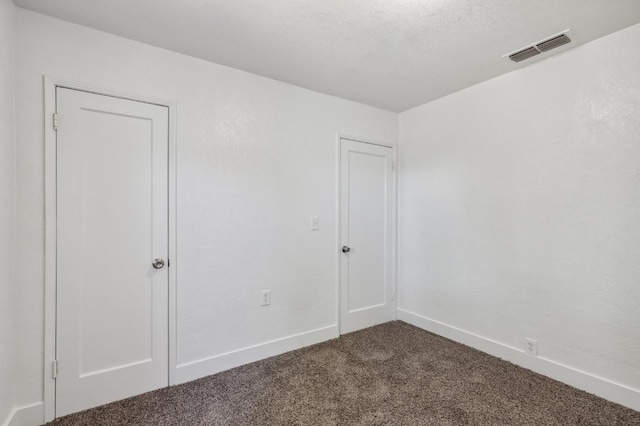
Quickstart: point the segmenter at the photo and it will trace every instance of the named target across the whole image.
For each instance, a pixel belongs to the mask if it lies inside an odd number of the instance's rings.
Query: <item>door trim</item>
[[[398,148],[397,143],[387,143],[345,134],[337,132],[336,137],[336,216],[336,241],[335,245],[336,273],[336,322],[338,331],[338,335],[342,335],[341,322],[341,312],[342,302],[341,298],[342,290],[341,222],[341,147],[343,139],[351,141],[387,147],[392,149],[393,162],[396,164],[395,170],[392,176],[392,198],[391,212],[392,216],[391,221],[391,271],[392,281],[391,286],[395,296],[392,302],[392,320],[397,319],[397,247],[397,194],[398,176],[397,153]]]
[[[57,218],[56,178],[57,174],[56,141],[56,132],[53,127],[53,115],[56,110],[56,87],[65,88],[168,107],[168,121],[169,128],[168,197],[168,233],[170,266],[169,270],[168,323],[169,358],[168,375],[170,386],[176,384],[177,358],[177,314],[176,310],[177,292],[177,192],[177,136],[176,127],[177,101],[162,99],[142,94],[126,92],[97,85],[69,80],[45,75],[43,78],[44,84],[44,159],[45,191],[44,195],[45,217],[45,256],[44,309],[44,419],[45,423],[55,419],[55,382],[52,371],[54,361],[56,357],[56,316],[57,236],[56,230]]]

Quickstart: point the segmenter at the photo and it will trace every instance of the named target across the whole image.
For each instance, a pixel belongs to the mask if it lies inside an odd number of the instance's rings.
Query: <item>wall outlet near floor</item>
[[[271,304],[271,290],[263,290],[261,294],[261,306],[267,306]]]
[[[537,342],[536,340],[529,338],[525,338],[525,352],[529,355],[533,356],[537,356],[538,355]]]

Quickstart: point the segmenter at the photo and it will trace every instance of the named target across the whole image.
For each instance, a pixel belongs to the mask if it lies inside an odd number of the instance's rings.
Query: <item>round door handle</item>
[[[163,268],[165,264],[164,260],[160,258],[156,258],[152,264],[155,269],[161,269]]]
[[[349,251],[351,250],[350,247],[347,246],[343,246],[342,248],[342,252],[345,253],[351,252]]]

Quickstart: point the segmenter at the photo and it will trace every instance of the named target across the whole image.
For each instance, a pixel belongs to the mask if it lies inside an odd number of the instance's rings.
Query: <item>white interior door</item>
[[[392,238],[393,174],[393,148],[342,139],[341,144],[341,303],[341,333],[347,333],[393,320]]]
[[[59,365],[56,383],[56,416],[61,416],[162,387],[168,386],[168,265],[153,264],[154,259],[162,259],[166,264],[168,251],[168,108],[160,106],[58,87],[56,94],[56,107],[58,116],[57,149],[57,286],[56,356]]]

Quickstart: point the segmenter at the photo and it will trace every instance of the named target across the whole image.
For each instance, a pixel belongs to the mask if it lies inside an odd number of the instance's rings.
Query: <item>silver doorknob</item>
[[[161,269],[163,268],[165,264],[164,260],[160,258],[156,258],[152,264],[155,269]]]
[[[343,246],[342,248],[342,252],[345,253],[351,252],[349,251],[351,250],[350,247],[347,246]]]

